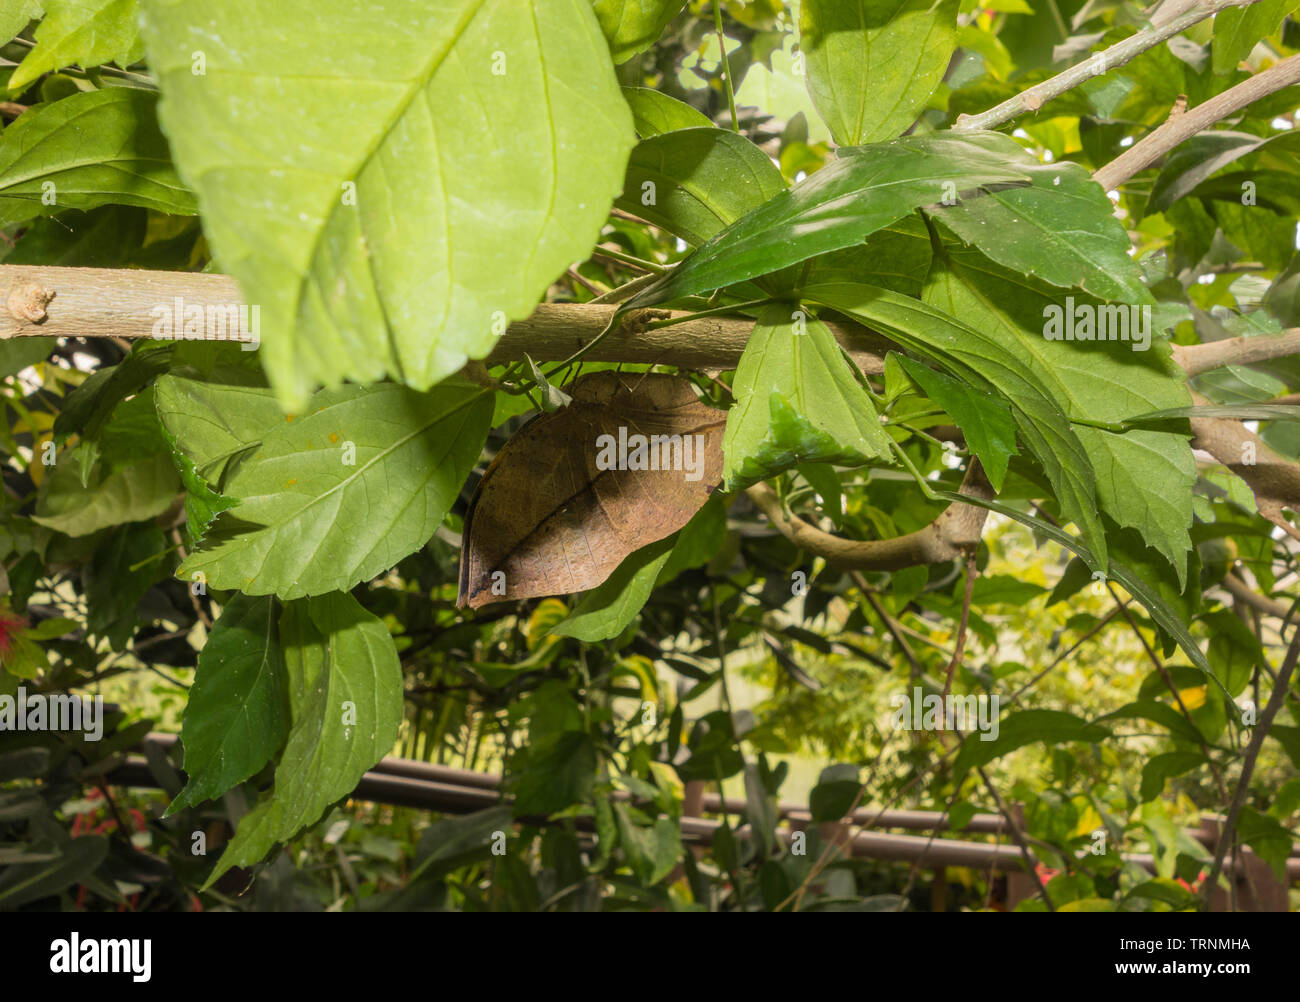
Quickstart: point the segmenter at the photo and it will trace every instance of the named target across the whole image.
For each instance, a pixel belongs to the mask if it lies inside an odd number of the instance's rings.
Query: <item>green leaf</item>
[[[838,528],[841,524],[843,517],[843,497],[842,484],[838,473],[832,465],[823,463],[800,463],[797,467],[798,472],[813,488],[820,501],[821,510]]]
[[[972,600],[975,605],[1000,604],[1023,606],[1046,591],[1041,585],[1006,574],[981,575],[975,582],[972,592]],[[961,588],[955,584],[954,589]]]
[[[45,649],[23,634],[18,634],[11,638],[9,651],[4,658],[3,669],[8,676],[18,679],[31,680],[49,668],[49,659]]]
[[[661,92],[641,87],[622,87],[622,93],[632,113],[635,132],[644,139],[678,130],[701,127],[707,128],[714,127],[709,118],[692,106]]]
[[[1130,254],[1131,243],[1123,224],[1114,216],[1114,205],[1084,167],[1070,163],[1039,165],[1024,150],[1012,161],[1032,179],[1031,186],[1003,189],[947,207],[931,207],[927,212],[966,243],[976,246],[986,257],[1022,275],[1036,276],[1058,287],[1081,288],[1100,299],[1126,303],[1154,303],[1153,297],[1142,281],[1141,269]]]
[[[1179,740],[1200,744],[1204,740],[1198,729],[1176,709],[1169,705],[1152,699],[1139,699],[1116,710],[1097,718],[1095,723],[1103,723],[1115,720],[1139,719],[1155,723],[1169,731],[1171,735]]]
[[[1000,398],[977,391],[956,379],[920,364],[904,356],[899,356],[900,363],[930,399],[951,415],[980,461],[993,487],[1000,492],[1010,458],[1017,453],[1014,422],[1009,406]]]
[[[172,214],[191,215],[197,211],[193,195],[182,185],[170,161],[169,149],[156,120],[157,94],[132,88],[112,88],[82,93],[28,110],[0,135],[0,226],[70,209],[86,210],[106,204],[133,205]]]
[[[803,310],[788,304],[772,304],[763,310],[739,362],[734,381],[735,405],[729,410],[723,443],[725,484],[728,491],[738,490],[807,461],[859,465],[892,455],[890,445],[868,393],[854,378],[829,328]]]
[[[744,758],[737,746],[737,741],[730,717],[724,709],[708,713],[694,723],[688,743],[691,753],[689,759],[674,766],[681,781],[702,780],[708,782],[717,782],[741,771],[744,766]]]
[[[641,610],[654,588],[667,582],[684,570],[709,560],[721,545],[726,526],[725,509],[716,493],[680,531],[631,553],[604,583],[584,594],[573,610],[550,631],[554,635],[574,637],[588,644],[619,637]]]
[[[86,212],[74,210],[51,217],[32,221],[12,250],[3,258],[6,265],[24,264],[46,266],[118,268],[126,267],[142,244],[147,233],[148,215],[146,211],[134,207],[109,205]]]
[[[92,635],[108,637],[113,650],[121,650],[135,630],[137,605],[151,585],[163,575],[159,570],[168,546],[161,530],[152,523],[138,523],[113,533],[96,550],[90,562],[83,571],[83,586],[87,604],[86,628]]]
[[[84,836],[65,840],[59,847],[57,858],[46,861],[6,866],[0,876],[0,907],[14,911],[24,904],[58,894],[90,877],[108,857],[109,838],[101,836]]]
[[[1200,554],[1194,549],[1189,554],[1189,572],[1185,577],[1176,574],[1166,558],[1149,546],[1142,535],[1131,529],[1121,529],[1108,534],[1112,561],[1122,564],[1139,577],[1177,616],[1181,622],[1190,623],[1199,612],[1202,599],[1200,581]],[[1166,656],[1172,653],[1172,637],[1165,636],[1164,643]]]
[[[619,842],[630,866],[642,885],[648,887],[657,883],[674,870],[682,852],[682,846],[678,820],[658,815],[649,826],[642,827],[632,821],[627,808],[616,802],[613,806],[619,834]]]
[[[248,300],[263,309],[263,363],[282,403],[301,408],[315,385],[375,381],[390,375],[422,391],[488,352],[509,320],[525,318],[564,267],[588,254],[621,186],[633,135],[630,113],[620,95],[607,48],[588,0],[534,0],[525,11],[509,0],[442,0],[435,4],[382,0],[360,5],[287,0],[266,7],[241,0],[208,0],[200,27],[185,0],[143,0],[145,42],[164,95],[161,112],[177,162],[203,202],[205,231],[221,268],[238,278]],[[196,49],[206,58],[204,75],[191,70]],[[326,18],[329,30],[303,31]]]
[[[1154,799],[1162,794],[1166,781],[1204,764],[1205,758],[1198,752],[1172,752],[1154,756],[1146,760],[1142,772],[1140,801],[1144,803]]]
[[[1272,137],[1262,137],[1247,133],[1230,130],[1214,130],[1195,136],[1174,150],[1165,160],[1153,186],[1145,208],[1145,214],[1149,215],[1166,210],[1176,201],[1190,194],[1214,173],[1238,159],[1255,152],[1277,140],[1292,146],[1297,140],[1293,133],[1285,133]],[[1268,0],[1260,0],[1261,7]]]
[[[169,804],[167,815],[222,795],[263,768],[284,743],[289,730],[287,673],[277,626],[279,608],[275,598],[235,595],[215,624],[198,658],[197,670],[183,716],[182,739],[188,783]]]
[[[1238,824],[1238,833],[1241,839],[1267,863],[1281,882],[1286,880],[1287,861],[1293,847],[1294,835],[1276,819],[1262,813],[1248,803],[1242,807]]]
[[[1242,693],[1250,681],[1256,668],[1264,668],[1267,664],[1261,644],[1257,636],[1235,613],[1224,610],[1204,615],[1203,621],[1209,631],[1210,639],[1207,655],[1216,672],[1223,681],[1228,695],[1235,699]]]
[[[34,640],[47,640],[61,637],[79,628],[80,624],[77,620],[64,617],[56,617],[44,620],[25,632],[25,636]]]
[[[1300,769],[1300,727],[1275,724],[1269,730],[1268,737],[1273,739],[1282,745],[1293,765]]]
[[[95,466],[90,486],[83,485],[75,456],[84,445],[60,455],[58,462],[42,483],[33,522],[74,537],[85,536],[107,527],[154,518],[164,512],[175,500],[179,487],[171,462],[166,453],[154,453],[133,464],[106,474],[101,463]]]
[[[864,243],[817,257],[809,262],[806,284],[811,285],[864,281],[916,298],[920,296],[933,256],[926,224],[919,214],[913,213],[871,234]]]
[[[592,4],[601,29],[607,39],[614,63],[622,63],[653,45],[666,27],[684,6],[686,0],[592,0]]]
[[[1125,897],[1159,901],[1169,905],[1174,909],[1183,910],[1195,907],[1198,900],[1197,896],[1171,878],[1162,878],[1158,877],[1141,883],[1130,890]]]
[[[1150,350],[1140,353],[1123,341],[1076,341],[1046,340],[1043,322],[1051,310],[1069,308],[1050,287],[991,263],[976,252],[953,249],[933,265],[925,300],[978,329],[985,338],[1001,347],[1019,372],[1031,372],[1069,418],[1115,424],[1156,408],[1190,404],[1182,371],[1175,365],[1164,342],[1153,337]],[[1132,431],[1122,434],[1076,424],[1072,431],[1088,457],[1083,469],[1090,469],[1097,502],[1120,525],[1133,528],[1166,557],[1184,582],[1190,545],[1191,501],[1197,466],[1185,436],[1175,431]],[[1035,448],[1035,454],[1051,475],[1050,463]],[[1081,296],[1080,302],[1096,311],[1100,305]]]
[[[30,366],[43,361],[48,358],[56,346],[56,340],[48,338],[36,336],[34,337],[23,337],[0,341],[0,379],[15,375]]]
[[[206,479],[199,474],[196,464],[181,452],[169,434],[169,442],[172,446],[171,453],[174,465],[185,491],[186,524],[190,539],[191,545],[199,545],[218,514],[235,507],[239,500],[226,497],[211,487]]]
[[[1292,257],[1286,269],[1276,276],[1262,300],[1262,304],[1270,314],[1280,321],[1283,327],[1300,326],[1300,252]]]
[[[425,544],[440,525],[479,455],[493,410],[492,394],[474,385],[453,380],[423,394],[392,383],[317,392],[302,417],[282,417],[259,435],[260,447],[238,465],[221,490],[241,502],[237,510],[218,515],[201,550],[190,555],[177,572],[183,579],[201,571],[212,587],[291,599],[349,588],[384,571]],[[186,438],[188,423],[202,421],[201,416],[179,416],[178,441]]]
[[[839,157],[795,187],[782,192],[714,236],[669,273],[629,302],[627,308],[652,305],[763,276],[813,257],[857,244],[873,233],[897,221],[919,207],[942,199],[947,181],[952,181],[959,193],[974,193],[993,184],[1028,183],[1029,175],[1020,167],[1008,167],[1009,147],[1020,149],[1013,139],[994,133],[941,133],[839,151]]]
[[[516,817],[545,816],[589,800],[594,786],[597,757],[595,744],[588,734],[575,730],[565,730],[544,737],[530,748],[526,768],[515,776],[513,812]]]
[[[253,385],[234,385],[200,380],[171,373],[160,377],[155,385],[155,402],[160,420],[180,451],[213,486],[221,487],[227,461],[259,444],[263,435],[286,420],[270,389]]]
[[[0,13],[0,42],[6,42],[14,38],[27,26],[29,22],[41,16],[42,8],[39,0],[17,0]]]
[[[511,820],[509,807],[502,805],[484,809],[465,816],[445,818],[434,823],[421,834],[415,855],[415,867],[408,877],[408,883],[418,879],[435,880],[468,863],[490,858],[495,832],[509,831]]]
[[[1212,405],[1175,407],[1144,413],[1125,419],[1123,423],[1129,427],[1159,426],[1172,421],[1179,421],[1194,417],[1217,418],[1230,418],[1238,420],[1267,420],[1300,422],[1300,406],[1284,404],[1247,404],[1243,403],[1218,406]]]
[[[779,170],[760,149],[744,137],[729,131],[711,127],[684,129],[642,140],[631,153],[623,193],[616,201],[616,205],[698,246],[739,218],[786,189]]]
[[[9,79],[10,91],[20,91],[41,75],[70,65],[91,68],[113,61],[125,68],[144,56],[137,25],[138,14],[136,0],[42,0],[47,13],[33,35],[37,46],[30,50]]]
[[[667,561],[662,568],[655,583],[660,586],[670,582],[687,569],[694,568],[711,561],[721,548],[727,533],[727,500],[721,492],[715,492],[704,505],[676,535],[676,541]]]
[[[1286,15],[1300,7],[1298,0],[1261,0],[1245,8],[1227,8],[1215,14],[1212,44],[1212,67],[1215,74],[1225,74],[1235,70],[1240,62],[1248,57],[1257,43],[1277,31]]]
[[[570,636],[589,644],[610,639],[619,635],[641,610],[654,587],[658,576],[668,559],[676,540],[675,533],[629,554],[600,586],[585,593],[573,610],[549,632],[561,636]]]
[[[393,641],[383,623],[347,594],[335,593],[287,605],[279,625],[287,679],[291,728],[276,770],[273,790],[240,822],[233,838],[204,885],[209,886],[232,866],[252,866],[276,843],[283,842],[321,817],[327,807],[351,793],[367,770],[393,748],[402,714],[402,671]]]
[[[130,396],[137,393],[159,374],[165,372],[171,360],[175,345],[150,341],[136,342],[121,363],[94,371],[84,382],[69,393],[54,423],[54,436],[61,441],[74,433],[84,439],[96,439],[119,405]]]
[[[1071,558],[1048,599],[1045,606],[1049,607],[1072,597],[1092,580],[1091,573],[1083,560],[1076,556]]]
[[[837,821],[845,815],[862,788],[857,767],[849,764],[839,764],[826,767],[820,774],[818,782],[809,793],[809,807],[813,822]]]
[[[968,316],[959,310],[944,313],[932,306],[894,293],[862,284],[844,283],[805,288],[804,297],[846,314],[888,334],[909,350],[947,369],[950,374],[981,389],[993,389],[1009,403],[1016,422],[1029,447],[1044,468],[1067,517],[1078,524],[1086,541],[1097,550],[1095,570],[1105,566],[1105,536],[1095,505],[1092,468],[1080,442],[1053,395],[1046,390],[1035,371],[1023,365],[1012,351],[981,328],[953,319],[954,315]]]
[[[1108,729],[1069,713],[1054,710],[1034,709],[1013,713],[1001,723],[997,737],[987,742],[980,735],[967,737],[953,762],[953,777],[961,777],[971,770],[1029,744],[1040,742],[1049,745],[1078,741],[1095,743],[1111,736]]]
[[[957,40],[958,0],[804,0],[800,8],[800,47],[805,54],[809,92],[838,145],[852,146],[892,139],[912,125],[947,71]]]

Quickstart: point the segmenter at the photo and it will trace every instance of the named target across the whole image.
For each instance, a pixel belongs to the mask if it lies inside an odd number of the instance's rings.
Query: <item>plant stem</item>
[[[602,245],[593,249],[592,256],[597,257],[605,257],[620,263],[657,275],[665,274],[669,270],[664,266],[654,262],[632,256]]]
[[[1199,5],[1167,23],[1145,29],[1088,58],[1082,62],[980,114],[959,116],[952,131],[969,131],[993,129],[1026,112],[1038,110],[1042,105],[1094,77],[1126,64],[1137,56],[1228,7],[1246,6],[1258,0],[1208,0],[1203,5]]]
[[[1110,163],[1094,173],[1093,178],[1107,190],[1113,190],[1192,136],[1264,97],[1300,82],[1300,53],[1281,61],[1202,103],[1170,118]]]
[[[761,307],[773,301],[769,297],[735,304],[730,304],[694,312],[686,315],[651,322],[645,325],[645,330],[655,330],[669,327],[688,322],[700,318],[737,312],[746,309]]]
[[[713,5],[715,25],[720,52],[720,67],[727,96],[732,128],[733,132],[740,133],[732,81],[728,63],[721,15],[720,0],[714,0]]]

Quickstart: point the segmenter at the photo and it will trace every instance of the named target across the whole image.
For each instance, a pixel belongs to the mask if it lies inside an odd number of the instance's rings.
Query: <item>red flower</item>
[[[0,664],[8,663],[11,659],[15,638],[21,633],[28,629],[29,625],[26,619],[13,613],[8,609],[0,608]]]

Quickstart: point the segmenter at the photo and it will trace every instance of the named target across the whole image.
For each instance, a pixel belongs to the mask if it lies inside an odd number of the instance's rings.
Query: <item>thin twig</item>
[[[1094,173],[1093,178],[1108,191],[1114,190],[1134,175],[1147,168],[1183,142],[1217,122],[1241,110],[1254,102],[1300,81],[1300,53],[1281,61],[1181,114],[1172,117],[1107,165]]]
[[[1024,836],[1009,809],[995,788],[983,767],[979,766],[976,770],[998,809],[1004,818],[1011,836],[1018,846],[1025,861],[1028,872],[1032,876],[1049,911],[1056,912],[1055,907],[1038,870],[1028,844]]]
[[[1163,24],[1156,24],[1125,39],[1040,84],[1031,87],[985,112],[975,115],[960,115],[953,127],[953,131],[991,130],[1026,112],[1036,111],[1049,101],[1093,78],[1128,63],[1137,56],[1228,7],[1250,5],[1258,0],[1210,0],[1202,6],[1198,6]]]

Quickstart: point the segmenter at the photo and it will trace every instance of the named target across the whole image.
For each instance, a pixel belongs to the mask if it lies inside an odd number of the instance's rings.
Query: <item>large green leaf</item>
[[[871,234],[863,243],[814,258],[808,265],[807,284],[813,285],[846,281],[863,281],[914,297],[920,296],[932,257],[931,243],[925,221],[919,213],[911,213]]]
[[[958,0],[804,0],[800,7],[800,47],[805,54],[809,92],[838,144],[850,146],[892,139],[910,127],[947,71],[957,40]]]
[[[207,0],[200,21],[185,0],[142,0],[150,61],[165,94],[161,112],[178,164],[199,193],[207,235],[221,267],[238,278],[248,300],[262,307],[264,365],[283,402],[300,408],[315,385],[396,377],[424,390],[489,351],[509,320],[527,316],[559,272],[589,252],[621,186],[633,135],[630,113],[618,90],[607,47],[588,0],[374,0],[363,5],[320,0]],[[192,70],[196,51],[205,59],[202,75]]]
[[[302,417],[284,416],[258,436],[261,446],[238,464],[221,489],[240,502],[238,508],[218,515],[200,551],[190,555],[177,572],[185,579],[200,571],[212,586],[289,599],[347,589],[380,573],[425,544],[442,521],[478,457],[488,429],[493,406],[492,393],[454,379],[425,394],[392,383],[318,391]],[[186,440],[186,422],[205,419],[177,414],[180,442]]]
[[[622,63],[653,45],[668,24],[684,6],[686,0],[591,0],[601,29],[608,41],[612,57],[616,63]]]
[[[1286,15],[1300,7],[1300,0],[1259,0],[1249,6],[1242,8],[1226,8],[1215,15],[1212,45],[1212,66],[1215,74],[1225,74],[1234,70],[1241,61],[1247,58],[1257,43],[1277,30]]]
[[[794,188],[784,191],[714,236],[663,278],[630,301],[629,307],[650,305],[756,278],[819,255],[854,245],[921,206],[940,201],[948,191],[973,195],[986,186],[1029,182],[1029,175],[1019,166],[1008,166],[1007,160],[1021,149],[1011,138],[994,133],[944,134],[902,138],[889,143],[843,150],[835,160]]]
[[[392,748],[402,716],[402,679],[400,663],[392,639],[384,625],[348,594],[335,593],[287,605],[279,624],[288,684],[291,725],[272,789],[239,824],[235,835],[207,880],[208,886],[231,866],[249,866],[261,859],[274,844],[284,841],[319,818],[328,806],[351,793],[365,772]]]
[[[114,60],[124,68],[144,56],[137,25],[138,15],[136,0],[42,0],[47,13],[34,34],[36,46],[28,53],[9,80],[10,90],[21,90],[42,74],[75,64],[88,69]]]
[[[1049,341],[1043,336],[1045,311],[1062,305],[1061,293],[1029,277],[995,265],[977,253],[954,249],[934,262],[925,300],[979,329],[983,337],[999,346],[1020,370],[1031,372],[1070,418],[1098,422],[1116,422],[1154,410],[1190,403],[1181,371],[1174,365],[1165,341],[1152,337],[1150,350],[1139,352],[1123,341]],[[1186,437],[1175,431],[1134,430],[1121,434],[1076,424],[1073,428],[1095,474],[1094,487],[1101,508],[1123,526],[1132,527],[1170,561],[1182,582],[1185,578],[1196,464]],[[1078,303],[1096,309],[1100,304],[1079,294]]]
[[[223,610],[199,656],[194,683],[189,693],[182,724],[182,738],[188,782],[168,807],[168,814],[218,796],[257,773],[283,745],[289,728],[286,669],[277,626],[279,608],[275,598],[236,595]]]
[[[1030,709],[1012,714],[1002,721],[996,739],[984,741],[982,735],[971,735],[966,738],[953,763],[952,770],[955,777],[962,777],[969,771],[1031,743],[1041,743],[1052,745],[1073,741],[1098,742],[1110,736],[1110,731],[1106,728],[1066,712],[1046,709]]]
[[[26,27],[29,22],[39,17],[43,11],[39,0],[17,0],[6,4],[4,9],[0,11],[0,42],[6,42],[13,38]]]
[[[1023,438],[1045,470],[1066,516],[1075,522],[1096,554],[1095,570],[1105,570],[1105,534],[1096,510],[1093,470],[1083,446],[1054,395],[1045,388],[1037,373],[1024,365],[1014,352],[982,329],[958,320],[934,306],[892,292],[858,283],[809,285],[804,291],[805,298],[840,311],[888,335],[908,349],[982,390],[993,390],[1009,403]]]
[[[212,485],[220,488],[226,461],[258,444],[265,433],[286,421],[270,389],[257,386],[211,382],[170,373],[159,378],[155,386],[155,402],[160,419],[180,451]]]
[[[1038,276],[1056,286],[1082,288],[1100,299],[1126,303],[1153,303],[1153,298],[1141,279],[1141,269],[1130,255],[1131,242],[1106,193],[1080,165],[1066,163],[1049,165],[1035,163],[1023,150],[1014,162],[1032,178],[1031,186],[1003,189],[953,205],[929,208],[928,213],[966,242],[977,247],[989,258],[1022,274]]]
[[[42,484],[33,521],[70,536],[85,536],[107,527],[154,518],[164,512],[175,500],[180,486],[166,452],[148,454],[138,462],[109,471],[102,463],[93,466],[88,487],[82,481],[76,453],[88,447],[84,444],[60,455],[58,462]]]
[[[171,163],[167,144],[156,121],[157,95],[129,87],[79,93],[26,111],[0,137],[0,226],[69,209],[88,209],[107,204],[133,205],[174,214],[193,214],[196,210],[194,196],[182,185]]]
[[[725,486],[735,491],[807,461],[859,465],[891,456],[891,446],[868,394],[852,374],[835,339],[826,326],[799,307],[777,303],[763,309],[737,367],[733,388],[737,403],[729,410],[723,444]]]
[[[631,154],[623,193],[616,202],[618,206],[694,244],[701,244],[731,223],[786,189],[779,170],[759,148],[741,135],[728,131],[710,127],[684,129],[642,140]]]

